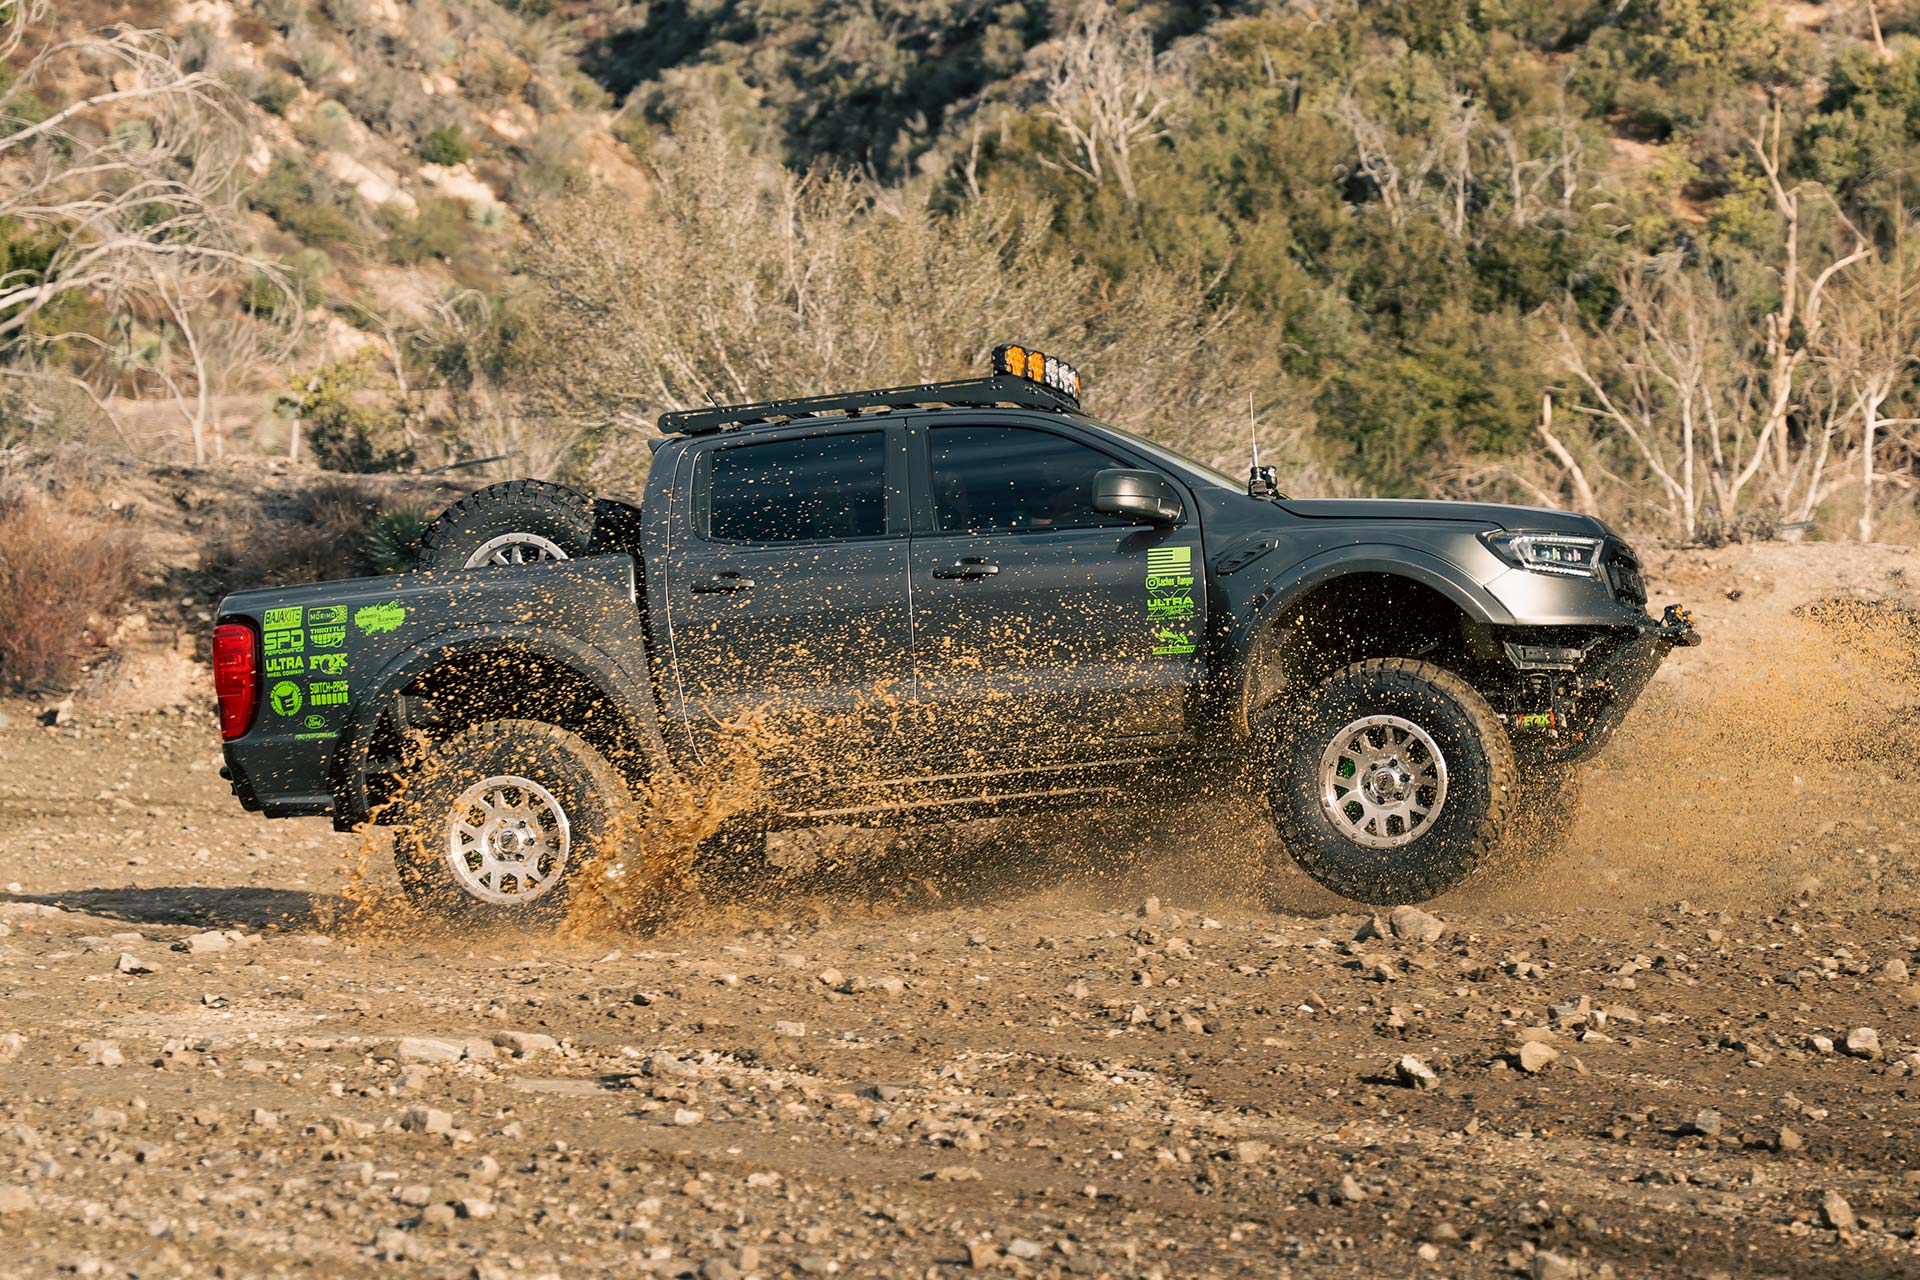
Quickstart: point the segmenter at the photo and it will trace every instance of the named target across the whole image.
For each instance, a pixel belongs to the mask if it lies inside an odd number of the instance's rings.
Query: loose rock
[[[447,1063],[460,1061],[464,1054],[464,1048],[459,1042],[426,1037],[408,1037],[398,1040],[394,1054],[403,1062]]]
[[[1517,1064],[1522,1070],[1530,1074],[1538,1074],[1560,1058],[1560,1052],[1549,1044],[1537,1041],[1530,1041],[1520,1045],[1515,1056]]]
[[[1862,1059],[1877,1060],[1882,1056],[1883,1052],[1877,1029],[1868,1027],[1858,1027],[1848,1032],[1845,1041],[1846,1052],[1851,1056]]]
[[[1430,943],[1438,940],[1445,931],[1445,924],[1440,919],[1413,906],[1404,905],[1392,909],[1388,922],[1392,935],[1397,939],[1421,943]]]
[[[407,1110],[403,1115],[400,1122],[401,1128],[406,1131],[433,1134],[450,1133],[454,1126],[453,1117],[448,1112],[430,1107],[415,1107]]]
[[[1430,1090],[1438,1087],[1439,1076],[1419,1058],[1409,1054],[1401,1057],[1395,1065],[1396,1077],[1402,1085],[1418,1090]]]

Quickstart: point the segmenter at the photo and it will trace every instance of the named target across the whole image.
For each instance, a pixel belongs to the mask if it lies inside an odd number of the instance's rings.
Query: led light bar
[[[1045,386],[1069,398],[1077,405],[1080,399],[1080,375],[1073,366],[1053,356],[1014,344],[1004,344],[995,348],[992,360],[994,373],[1021,377]]]

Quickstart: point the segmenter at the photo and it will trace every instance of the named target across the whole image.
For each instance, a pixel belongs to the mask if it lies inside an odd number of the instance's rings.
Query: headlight
[[[1482,534],[1482,541],[1498,556],[1510,564],[1526,570],[1577,577],[1600,577],[1599,556],[1603,542],[1601,538],[1523,531],[1496,531]]]

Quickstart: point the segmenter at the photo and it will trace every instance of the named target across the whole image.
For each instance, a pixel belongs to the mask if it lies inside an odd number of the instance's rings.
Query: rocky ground
[[[1920,919],[1912,636],[1892,614],[1794,610],[1833,597],[1912,602],[1901,552],[1767,546],[1664,557],[1655,580],[1699,605],[1708,644],[1674,657],[1627,732],[1596,763],[1570,844],[1417,910],[1372,919],[1293,875],[1262,885],[1259,822],[1210,811],[919,832],[885,843],[812,839],[782,890],[714,883],[707,906],[653,936],[543,937],[449,935],[387,911],[380,874],[343,897],[363,847],[318,821],[267,823],[242,813],[221,784],[211,716],[81,699],[57,726],[26,702],[0,708],[0,1275],[844,1276],[1884,1276],[1920,1274]]]

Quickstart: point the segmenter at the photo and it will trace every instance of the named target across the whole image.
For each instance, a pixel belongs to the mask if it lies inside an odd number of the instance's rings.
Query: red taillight
[[[258,644],[254,630],[246,624],[229,623],[216,626],[213,644],[214,676],[223,740],[233,740],[245,734],[251,723],[257,706],[259,689]]]

